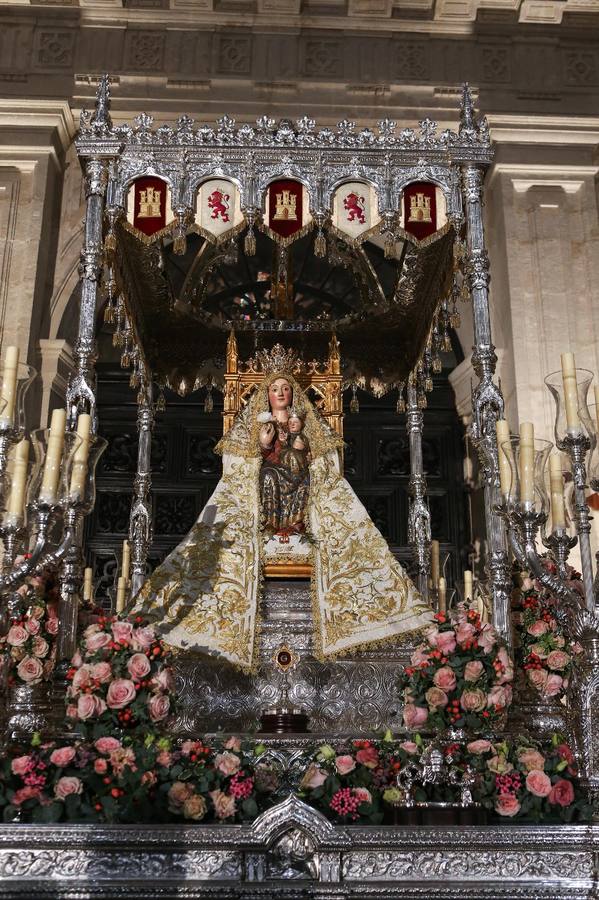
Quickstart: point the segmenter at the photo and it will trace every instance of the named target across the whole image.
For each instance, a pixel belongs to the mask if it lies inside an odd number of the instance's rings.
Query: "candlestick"
[[[574,353],[562,353],[561,358],[562,377],[564,392],[564,399],[567,427],[569,431],[578,431],[580,428],[580,421],[578,411],[578,393],[575,360]]]
[[[510,464],[508,454],[509,450],[505,445],[510,443],[510,431],[508,423],[505,419],[498,419],[496,422],[496,432],[498,447],[498,456],[500,485],[501,493],[506,497],[510,494],[511,475]]]
[[[22,520],[24,515],[24,506],[30,443],[28,440],[23,440],[16,445],[14,451],[10,492],[7,505],[6,515],[7,521],[14,522]]]
[[[70,495],[75,498],[83,499],[85,492],[85,485],[87,474],[87,467],[89,452],[91,421],[91,415],[83,413],[79,415],[77,422],[77,434],[81,441],[74,453],[73,458],[73,466],[70,485]]]
[[[562,466],[560,453],[550,456],[550,478],[551,500],[551,509],[553,528],[555,530],[565,528],[565,509],[563,483]]]
[[[83,599],[85,603],[86,602],[91,601],[93,597],[93,571],[91,567],[86,567],[84,571]]]
[[[534,427],[532,423],[521,423],[520,428],[520,502],[523,503],[534,503]]]
[[[431,551],[431,579],[433,588],[437,587],[439,582],[440,562],[440,546],[438,540],[432,540]]]
[[[13,423],[14,418],[16,395],[17,377],[19,358],[19,349],[14,346],[8,346],[6,352],[3,369],[2,384],[0,395],[0,407],[3,400],[5,403],[0,415],[0,419],[3,425],[9,425]]]
[[[446,592],[446,579],[441,575],[438,582],[438,612],[446,612],[447,605]]]
[[[472,600],[473,588],[473,574],[471,570],[464,570],[464,599],[467,603],[467,601]]]
[[[124,577],[120,576],[118,579],[117,588],[116,613],[119,614],[125,609],[125,605],[126,582]]]
[[[121,573],[126,582],[127,582],[129,578],[130,560],[130,546],[129,542],[126,538],[123,542],[122,556]]]
[[[65,409],[56,409],[52,411],[51,423],[47,443],[47,448],[39,496],[40,501],[51,504],[55,502],[58,489],[65,432],[67,413]]]

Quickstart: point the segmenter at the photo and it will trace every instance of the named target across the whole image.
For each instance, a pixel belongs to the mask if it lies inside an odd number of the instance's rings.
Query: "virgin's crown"
[[[271,350],[260,350],[256,352],[255,359],[259,364],[261,371],[267,374],[285,373],[293,374],[299,372],[301,368],[301,364],[297,352],[293,349],[286,349],[278,343],[273,346]]]

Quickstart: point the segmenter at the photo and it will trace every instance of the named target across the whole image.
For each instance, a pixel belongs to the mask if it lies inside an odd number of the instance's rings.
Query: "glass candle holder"
[[[594,445],[595,441],[595,431],[587,401],[588,391],[593,379],[593,373],[585,369],[576,368],[577,406],[580,423],[576,426],[568,427],[566,415],[566,404],[562,372],[558,371],[549,374],[545,379],[545,383],[555,403],[554,435],[557,446],[562,450],[564,441],[568,436],[585,435],[589,437]]]
[[[25,400],[27,392],[37,374],[36,368],[20,362],[17,367],[17,376],[13,402],[12,400],[9,405],[3,396],[0,408],[0,432],[14,431],[15,440],[20,440],[25,430]]]
[[[590,426],[593,430],[594,438],[594,444],[588,464],[588,469],[589,481],[591,486],[595,492],[599,491],[599,423],[596,416],[599,415],[599,406],[594,403],[588,406],[590,417]]]
[[[510,485],[507,499],[508,507],[528,510],[540,514],[548,515],[549,507],[549,498],[546,487],[545,474],[546,463],[553,445],[551,442],[540,439],[534,439],[534,445],[532,449],[532,464],[529,471],[527,466],[523,470],[522,450],[519,436],[512,436],[509,441],[502,443],[501,448],[508,460],[510,467]]]
[[[65,432],[62,450],[57,454],[50,454],[52,459],[48,460],[48,445],[51,433],[49,428],[34,430],[31,435],[36,463],[29,490],[29,503],[41,502],[52,506],[64,504],[68,496],[74,454],[81,444],[81,438],[74,432]]]
[[[74,453],[70,463],[70,469],[68,482],[69,486],[66,496],[66,503],[77,507],[85,516],[94,508],[96,493],[96,481],[95,477],[97,464],[108,443],[104,438],[95,435],[89,437],[89,451],[87,459],[87,467],[81,484],[76,486],[73,477],[75,466],[79,464]]]

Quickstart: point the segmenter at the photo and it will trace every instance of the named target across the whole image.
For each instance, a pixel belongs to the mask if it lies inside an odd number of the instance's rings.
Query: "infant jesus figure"
[[[294,475],[298,475],[307,469],[311,460],[311,456],[309,442],[303,430],[304,426],[304,419],[298,410],[290,408],[287,423],[287,432],[283,437],[283,446],[280,453],[280,463]]]

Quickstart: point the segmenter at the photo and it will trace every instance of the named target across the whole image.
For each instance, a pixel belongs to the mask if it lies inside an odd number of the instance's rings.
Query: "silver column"
[[[426,500],[426,480],[423,468],[422,439],[423,423],[423,414],[418,405],[417,390],[414,381],[410,377],[407,387],[407,399],[406,428],[409,442],[410,458],[410,505],[408,521],[408,539],[413,551],[417,574],[417,586],[424,599],[428,599],[429,594],[428,583],[430,568],[431,536],[430,513]]]
[[[495,626],[511,648],[512,642],[510,608],[511,579],[506,532],[504,523],[494,510],[499,488],[499,474],[495,424],[498,418],[503,417],[504,407],[503,396],[493,380],[497,359],[491,339],[489,304],[489,258],[485,247],[482,211],[482,188],[484,173],[481,167],[470,164],[463,166],[463,186],[467,232],[467,268],[473,307],[475,345],[473,349],[472,363],[479,380],[472,394],[473,417],[471,435],[478,452],[484,483],[485,514],[488,546],[487,569],[493,596],[493,620]]]
[[[152,539],[152,522],[150,493],[151,483],[151,439],[154,421],[152,381],[144,377],[138,399],[138,415],[137,419],[138,435],[138,457],[129,527],[129,539],[131,546],[132,573],[131,580],[131,595],[135,596],[141,587],[145,578],[147,555]]]

